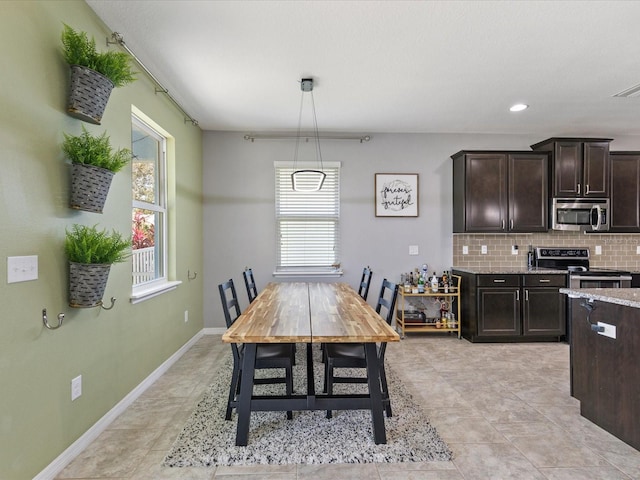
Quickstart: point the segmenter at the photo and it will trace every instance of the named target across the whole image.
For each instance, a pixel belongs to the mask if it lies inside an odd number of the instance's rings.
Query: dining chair
[[[366,359],[364,345],[360,343],[326,343],[325,348],[325,366],[324,391],[330,396],[333,392],[333,383],[368,383],[367,377],[347,377],[334,375],[334,368],[366,368]],[[375,311],[381,315],[390,326],[393,318],[398,292],[398,285],[389,281],[385,278],[383,280]],[[387,417],[391,417],[392,413],[384,363],[386,347],[386,342],[382,342],[377,349],[377,359],[379,367],[382,398]],[[325,416],[329,418],[333,417],[330,409]]]
[[[243,273],[244,282],[246,287],[249,303],[252,303],[255,298],[256,298],[258,294],[252,270],[251,268],[246,267]]]
[[[369,266],[364,268],[359,286],[358,294],[364,299],[367,300],[370,284],[372,276],[372,272]]]
[[[256,354],[255,369],[285,369],[285,377],[253,378],[253,384],[273,384],[286,383],[286,395],[293,395],[293,359],[292,344],[272,343],[274,344],[258,344]],[[237,396],[239,392],[243,361],[244,344],[231,343],[233,358],[233,369],[225,418],[230,421],[233,408],[237,407]],[[233,280],[231,279],[218,286],[227,328],[230,328],[241,313]],[[292,420],[292,412],[287,410],[287,418]]]

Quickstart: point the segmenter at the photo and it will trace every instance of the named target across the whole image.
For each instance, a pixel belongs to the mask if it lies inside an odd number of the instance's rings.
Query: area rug
[[[424,413],[390,367],[386,366],[393,416],[385,419],[387,444],[376,445],[373,440],[371,412],[367,410],[334,411],[332,419],[326,419],[324,411],[294,411],[294,420],[286,420],[286,412],[251,412],[248,447],[235,447],[237,417],[235,410],[231,422],[224,419],[232,367],[231,348],[222,364],[215,381],[208,389],[198,404],[164,460],[163,465],[173,467],[267,464],[298,464],[447,461],[453,457],[449,447],[442,441]],[[297,394],[306,392],[305,354],[306,346],[299,343],[294,370],[294,389]],[[324,375],[319,349],[314,346],[314,365],[316,392],[321,392]],[[256,385],[254,394],[284,394],[284,385]],[[366,393],[366,384],[335,384],[334,393],[358,390]],[[364,369],[335,369],[338,375],[364,375]],[[267,373],[258,371],[256,377]]]

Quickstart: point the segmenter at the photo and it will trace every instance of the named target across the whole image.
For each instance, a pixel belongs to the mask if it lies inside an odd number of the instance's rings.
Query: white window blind
[[[294,170],[292,162],[275,162],[276,231],[278,238],[277,271],[334,271],[340,264],[340,230],[339,226],[340,210],[340,162],[325,162],[322,169],[327,176],[320,191],[312,192],[297,192],[292,189],[291,175]],[[317,168],[317,165],[306,165],[298,162],[295,168]]]

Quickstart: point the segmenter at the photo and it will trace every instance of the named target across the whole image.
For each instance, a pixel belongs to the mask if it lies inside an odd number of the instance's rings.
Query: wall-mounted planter
[[[71,76],[68,105],[67,111],[71,116],[86,122],[99,125],[111,93],[114,87],[114,83],[108,78],[96,71],[86,67],[78,65],[70,65]]]
[[[69,262],[69,306],[76,308],[87,308],[101,306],[103,297],[111,266],[110,264],[85,264]]]
[[[77,163],[71,163],[71,184],[70,207],[75,209],[98,213],[102,213],[103,209],[114,174],[114,172],[100,167]]]

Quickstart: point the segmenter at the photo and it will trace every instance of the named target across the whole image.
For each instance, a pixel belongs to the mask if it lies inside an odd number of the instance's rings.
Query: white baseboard
[[[99,420],[43,470],[39,474],[35,476],[33,480],[52,480],[75,458],[92,442],[121,414],[143,393],[160,377],[205,334],[217,334],[217,332],[210,333],[206,330],[218,330],[216,329],[204,329],[200,331],[164,362],[119,402]],[[223,333],[227,329],[221,329]]]
[[[202,331],[204,335],[221,335],[225,333],[227,329],[228,328],[220,327],[211,327],[209,328],[204,328]]]

